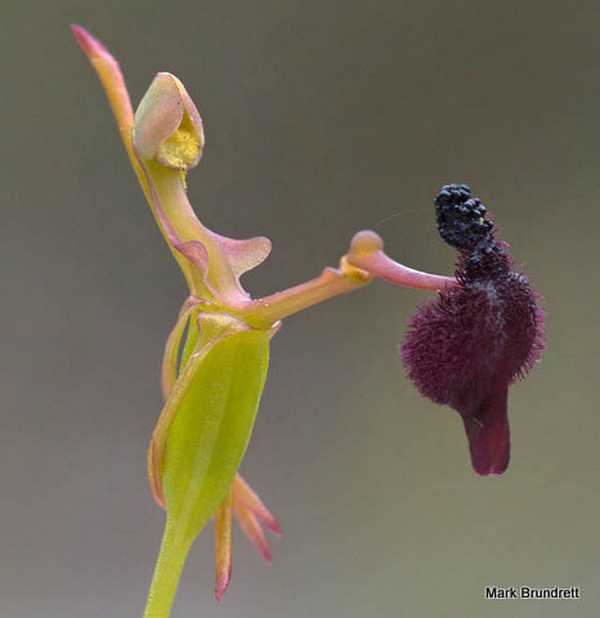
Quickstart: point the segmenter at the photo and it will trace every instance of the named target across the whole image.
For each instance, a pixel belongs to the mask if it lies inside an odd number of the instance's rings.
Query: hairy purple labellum
[[[543,315],[539,305],[539,297],[523,274],[514,271],[506,243],[497,240],[494,235],[493,223],[485,218],[486,210],[479,200],[472,198],[467,185],[449,185],[442,188],[435,201],[438,228],[443,239],[459,250],[456,272],[457,284],[443,289],[437,298],[424,304],[411,319],[406,339],[402,347],[402,357],[410,377],[422,394],[439,404],[448,405],[458,411],[462,418],[469,443],[473,468],[481,475],[504,473],[508,465],[510,454],[510,440],[507,413],[507,394],[509,385],[526,374],[538,359],[544,346]]]

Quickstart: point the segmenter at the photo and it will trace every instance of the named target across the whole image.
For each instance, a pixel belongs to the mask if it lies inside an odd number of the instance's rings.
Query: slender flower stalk
[[[147,601],[144,618],[168,618],[191,544],[212,518],[215,524],[216,599],[221,599],[230,581],[232,566],[232,521],[233,517],[266,562],[271,562],[271,552],[264,530],[281,535],[279,523],[244,479],[237,473],[250,439],[268,371],[270,342],[284,318],[329,299],[362,288],[378,277],[401,286],[434,291],[454,289],[457,280],[409,269],[385,255],[381,238],[369,230],[356,234],[337,268],[326,267],[318,277],[260,299],[253,299],[240,283],[241,275],[262,263],[270,254],[271,242],[263,237],[240,240],[224,237],[204,226],[189,203],[186,192],[187,173],[199,163],[203,153],[205,138],[201,117],[182,83],[170,73],[158,73],[134,114],[120,66],[105,47],[80,26],[72,26],[74,36],[100,78],[116,120],[128,157],[167,245],[182,270],[189,292],[165,345],[161,374],[161,386],[164,402],[148,448],[148,472],[150,489],[158,505],[166,511],[165,529]]]

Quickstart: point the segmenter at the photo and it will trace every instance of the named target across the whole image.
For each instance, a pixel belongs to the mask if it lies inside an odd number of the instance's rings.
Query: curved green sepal
[[[144,618],[168,618],[188,552],[194,540],[222,503],[231,488],[251,435],[268,369],[270,330],[254,330],[231,316],[215,313],[202,313],[190,320],[181,360],[181,372],[171,390],[154,432],[150,448],[150,468],[159,502],[166,506],[167,516],[165,530],[148,597]],[[182,340],[177,328],[177,344]]]
[[[197,351],[192,354],[172,393],[166,407],[175,410],[168,429],[162,468],[162,484],[166,506],[171,521],[175,522],[182,536],[192,539],[199,533],[214,513],[230,488],[249,442],[268,369],[270,332],[251,329],[234,319],[222,315],[202,314],[200,318],[200,338]]]

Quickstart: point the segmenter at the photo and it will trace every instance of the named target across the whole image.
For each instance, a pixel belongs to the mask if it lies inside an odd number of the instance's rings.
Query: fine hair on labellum
[[[510,457],[510,435],[507,411],[509,385],[524,377],[539,358],[544,346],[543,317],[539,297],[523,273],[515,270],[507,244],[497,239],[494,224],[488,217],[486,208],[479,199],[472,197],[470,188],[463,184],[444,185],[434,200],[437,226],[442,239],[458,251],[455,275],[457,283],[442,290],[436,298],[423,304],[411,318],[401,353],[408,375],[422,394],[436,403],[449,406],[460,413],[468,440],[473,468],[480,475],[501,474],[507,469]]]

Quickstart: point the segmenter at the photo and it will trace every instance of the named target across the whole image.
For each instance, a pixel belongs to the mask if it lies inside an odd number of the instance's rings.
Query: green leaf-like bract
[[[198,316],[199,330],[193,318],[189,323],[187,340],[182,354],[181,371],[165,405],[160,435],[165,436],[164,453],[157,470],[161,478],[167,516],[164,535],[146,607],[145,618],[166,618],[169,614],[179,579],[192,543],[213,515],[229,491],[250,439],[268,370],[270,331],[253,329],[229,316],[203,313]]]
[[[180,378],[185,384],[167,439],[163,475],[163,485],[169,518],[185,528],[185,537],[194,537],[200,532],[224,498],[231,485],[249,442],[268,369],[269,349],[269,332],[248,329],[223,336],[191,356]]]

